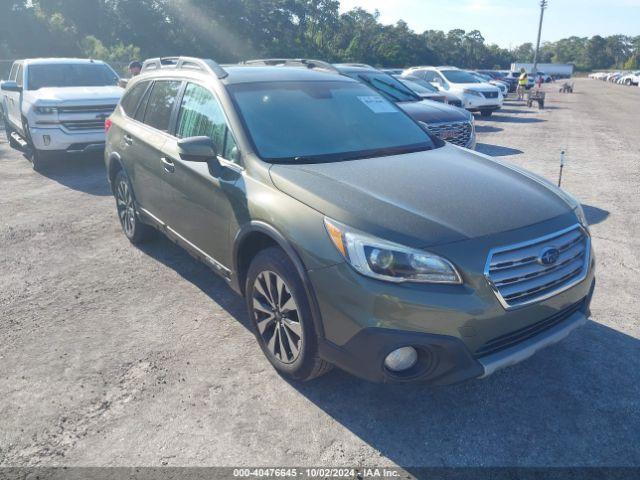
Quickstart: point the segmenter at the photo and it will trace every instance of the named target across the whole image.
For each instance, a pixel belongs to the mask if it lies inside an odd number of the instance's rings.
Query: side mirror
[[[2,91],[15,92],[20,92],[22,91],[22,87],[18,86],[16,82],[14,81],[5,81],[0,84],[0,88]]]
[[[203,162],[215,161],[217,164],[217,153],[215,145],[209,136],[198,136],[185,138],[178,141],[178,151],[181,158],[186,161]]]

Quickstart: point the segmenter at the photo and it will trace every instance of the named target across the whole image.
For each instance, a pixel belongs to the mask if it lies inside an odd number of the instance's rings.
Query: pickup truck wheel
[[[34,171],[38,172],[42,172],[45,168],[46,164],[46,152],[41,151],[37,149],[34,145],[31,137],[29,128],[28,124],[23,117],[23,130],[25,134],[28,145],[24,153],[30,162]]]
[[[139,218],[136,212],[135,203],[135,199],[130,181],[124,171],[120,170],[116,175],[114,181],[114,193],[119,220],[124,233],[131,243],[136,244],[143,243],[151,238],[155,232],[154,228],[143,223]]]
[[[247,307],[256,337],[263,352],[270,362],[280,374],[293,380],[306,381],[322,375],[331,369],[332,365],[320,358],[318,354],[318,341],[315,333],[309,301],[303,284],[292,262],[282,250],[274,246],[259,252],[249,267],[245,288]]]
[[[42,152],[32,147],[30,151],[27,154],[32,166],[33,170],[37,172],[41,172],[45,169],[46,165],[45,154]]]

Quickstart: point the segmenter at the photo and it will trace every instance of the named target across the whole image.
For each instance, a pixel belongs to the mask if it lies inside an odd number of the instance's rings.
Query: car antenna
[[[563,148],[560,153],[560,166],[558,183],[558,187],[561,187],[562,176],[565,160],[565,151]]]

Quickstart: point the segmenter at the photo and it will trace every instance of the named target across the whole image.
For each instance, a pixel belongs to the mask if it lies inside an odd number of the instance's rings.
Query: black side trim
[[[473,357],[462,341],[451,336],[430,334],[381,328],[364,328],[341,347],[328,341],[321,342],[320,349],[321,357],[354,375],[369,381],[381,383],[397,383],[421,381],[439,385],[456,383],[481,376],[485,370]],[[404,346],[412,346],[419,351],[419,365],[407,374],[403,375],[393,374],[384,367],[384,359],[391,351]]]
[[[241,245],[248,235],[255,232],[259,232],[268,236],[278,244],[285,252],[293,262],[297,272],[301,278],[307,294],[314,319],[314,325],[317,337],[321,341],[325,338],[322,318],[321,314],[313,286],[308,276],[306,268],[300,256],[294,246],[276,228],[262,221],[251,221],[241,227],[237,233],[233,242],[232,270],[230,277],[230,285],[237,293],[242,294],[243,289],[238,275],[240,262],[239,255],[239,250]]]

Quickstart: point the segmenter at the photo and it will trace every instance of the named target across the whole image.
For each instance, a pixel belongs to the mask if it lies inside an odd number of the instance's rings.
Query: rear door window
[[[144,116],[144,123],[161,131],[168,132],[170,128],[171,119],[175,103],[182,84],[182,81],[164,80],[160,80],[155,82],[149,95]]]
[[[145,92],[150,82],[141,82],[132,87],[130,90],[126,92],[122,100],[121,105],[122,108],[127,116],[134,118],[135,114],[141,99]]]

